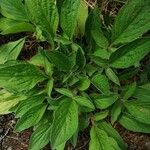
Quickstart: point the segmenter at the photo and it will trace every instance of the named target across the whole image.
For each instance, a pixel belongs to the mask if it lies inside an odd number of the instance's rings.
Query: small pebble
[[[7,150],[12,150],[12,147],[8,147]]]
[[[146,142],[145,144],[146,150],[150,150],[150,142]]]

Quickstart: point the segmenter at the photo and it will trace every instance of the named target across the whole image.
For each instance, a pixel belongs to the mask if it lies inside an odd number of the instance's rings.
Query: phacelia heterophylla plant
[[[150,28],[150,0],[129,0],[122,8],[119,12],[114,21],[107,16],[102,16],[96,3],[94,9],[88,8],[87,3],[83,0],[0,0],[1,11],[0,26],[1,34],[4,35],[22,32],[32,32],[38,42],[47,41],[51,47],[46,50],[42,47],[38,47],[37,54],[29,60],[25,61],[17,59],[23,47],[26,38],[4,44],[0,48],[0,114],[15,113],[16,118],[19,118],[15,128],[15,132],[20,132],[28,128],[33,127],[34,131],[30,139],[29,150],[39,150],[49,143],[52,150],[63,150],[67,141],[71,142],[74,147],[76,146],[78,134],[88,128],[90,133],[89,150],[120,150],[127,149],[127,145],[118,133],[112,126],[117,122],[125,128],[131,131],[137,132],[150,133],[150,85],[149,80],[150,69],[147,67],[142,74],[138,72],[141,66],[140,61],[150,52],[150,39],[147,32]],[[133,80],[137,75],[143,79]]]

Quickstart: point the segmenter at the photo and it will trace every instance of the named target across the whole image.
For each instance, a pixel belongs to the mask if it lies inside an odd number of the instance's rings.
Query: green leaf
[[[36,106],[40,104],[42,104],[45,99],[45,94],[40,94],[42,95],[37,95],[29,97],[26,99],[20,102],[15,113],[16,117],[22,117],[27,111]]]
[[[0,32],[1,30],[0,34],[2,35],[11,34],[23,32],[34,32],[35,30],[34,26],[32,24],[25,22],[18,21],[6,18],[0,18]]]
[[[75,148],[77,144],[78,140],[78,136],[79,130],[77,128],[77,130],[74,135],[73,135],[71,139],[71,143],[73,146]]]
[[[47,89],[46,90],[49,97],[51,96],[54,85],[54,79],[52,77],[47,83]]]
[[[112,146],[114,150],[121,150],[121,149],[118,144],[116,140],[111,137],[109,137],[109,141],[111,146]]]
[[[148,105],[145,105],[144,107],[144,103],[140,104],[142,103],[138,102],[138,100],[129,100],[131,101],[127,101],[125,104],[126,107],[128,111],[131,115],[135,117],[135,119],[145,124],[150,124],[150,104],[148,108]]]
[[[25,0],[25,6],[26,4],[28,14],[30,19],[32,23],[39,27],[43,30],[50,33],[53,37],[55,35],[58,25],[59,20],[58,13],[56,5],[55,0]]]
[[[94,50],[94,51],[92,55],[98,57],[99,57],[103,59],[109,59],[109,58],[111,54],[108,50],[100,47],[96,47]]]
[[[98,113],[95,113],[94,116],[93,116],[95,121],[99,121],[104,119],[108,116],[109,112],[108,110],[104,110],[106,111],[102,111]]]
[[[105,36],[104,36],[103,32],[101,28],[102,28],[102,25],[100,16],[100,12],[98,6],[97,5],[93,11],[92,10],[91,18],[92,16],[91,21],[91,33],[92,37],[97,45],[102,48],[105,48],[105,50],[108,46],[108,42]]]
[[[67,36],[68,36],[71,40],[74,33],[77,23],[77,19],[79,10],[79,5],[80,7],[81,0],[64,0],[64,1],[61,8],[60,23],[63,30]]]
[[[127,149],[127,145],[119,134],[111,125],[104,121],[103,121],[99,122],[99,123],[98,127],[103,130],[111,137],[113,137],[113,139],[115,139],[118,143],[119,147],[123,150],[126,150]]]
[[[149,48],[150,46],[150,38],[141,38],[143,39],[139,39],[124,46],[120,48],[111,55],[110,60],[110,65],[115,68],[127,68],[133,66],[137,63],[143,58],[144,58],[144,56],[148,54],[150,50]]]
[[[40,70],[39,70],[34,66],[30,64],[23,62],[10,62],[12,63],[8,63],[0,65],[0,83],[1,87],[11,90],[19,92],[26,90],[29,90],[33,88],[37,83],[46,79],[46,77],[42,74]]]
[[[143,102],[149,102],[150,96],[149,92],[150,94],[150,89],[145,89],[141,87],[137,87],[133,96],[134,97],[139,99],[137,100],[141,100]]]
[[[77,64],[80,69],[84,68],[84,67],[86,64],[86,60],[84,52],[82,48],[80,47],[79,46],[77,51],[76,58],[76,66]]]
[[[77,85],[77,86],[80,91],[84,91],[88,89],[90,87],[91,81],[86,77],[81,78],[78,82]]]
[[[37,66],[42,67],[44,67],[46,73],[50,76],[53,74],[53,68],[52,64],[48,61],[47,57],[45,57],[45,55],[41,52],[45,50],[41,49],[39,49],[38,53],[29,60],[29,64],[30,63]]]
[[[94,100],[96,107],[101,109],[105,109],[111,106],[118,98],[118,96],[114,94],[113,94],[109,96],[99,96],[96,98]]]
[[[29,148],[27,149],[32,150],[40,150],[46,146],[49,142],[50,132],[50,125],[48,122],[47,124],[43,124],[36,129],[31,136],[29,143]]]
[[[131,131],[136,132],[146,133],[150,133],[150,125],[142,123],[136,120],[135,119],[135,118],[128,114],[127,114],[125,115],[124,115],[120,118],[119,123],[125,128]]]
[[[131,97],[132,97],[136,89],[136,82],[132,83],[131,85],[127,85],[124,90],[122,94],[123,95],[123,99],[126,100]]]
[[[89,150],[113,150],[113,149],[109,142],[109,138],[107,134],[104,130],[102,130],[95,126],[94,125],[91,129],[90,134],[90,138],[91,138],[89,146]]]
[[[56,88],[55,90],[59,93],[68,97],[73,98],[74,96],[74,95],[69,89],[63,88]]]
[[[120,83],[119,79],[115,73],[111,68],[107,68],[105,71],[108,78],[113,82],[120,86]]]
[[[47,53],[49,52],[45,53],[45,54],[49,61],[53,64],[59,69],[63,71],[67,72],[73,68],[74,64],[74,61],[73,63],[71,59],[70,59],[65,55],[64,54],[57,51],[52,51],[54,52],[51,52]]]
[[[110,94],[109,87],[110,89],[109,84],[107,77],[106,76],[101,74],[98,74],[94,76],[93,77],[91,80],[92,84],[101,92],[105,95],[109,95]]]
[[[77,25],[76,29],[77,35],[83,36],[85,32],[85,25],[88,15],[88,6],[86,2],[85,1],[81,1],[78,12],[77,21]]]
[[[112,41],[114,45],[119,44],[128,43],[140,37],[141,36],[150,29],[150,18],[146,16],[150,16],[150,9],[149,11],[150,1],[148,0],[130,0],[120,11],[116,18],[115,23],[112,30]]]
[[[33,107],[30,109],[20,118],[15,127],[15,131],[18,132],[20,132],[35,125],[40,121],[44,114],[47,106],[44,104],[40,104],[40,105]]]
[[[94,66],[90,64],[86,64],[85,69],[86,73],[91,77],[97,70],[97,67]]]
[[[74,101],[70,99],[66,99],[62,101],[59,106],[54,113],[54,118],[51,129],[51,143],[52,149],[54,149],[60,145],[64,143],[71,138],[76,131],[78,127],[78,107],[75,101]]]
[[[9,92],[4,89],[3,89],[1,90],[0,91],[0,114],[7,114],[11,112],[10,109],[17,105],[18,103],[19,102],[27,98],[25,97],[27,96],[21,95],[16,95],[18,94],[13,95],[15,94]]]
[[[21,21],[28,21],[27,12],[26,14],[24,3],[23,5],[22,0],[12,0],[14,1],[10,0],[1,0],[0,3],[1,11],[2,15],[6,17],[7,18],[16,20]]]
[[[87,107],[93,109],[95,108],[93,104],[90,100],[89,98],[81,96],[74,96],[73,98],[79,105]]]
[[[19,40],[14,42],[10,42],[1,46],[0,49],[0,64],[3,64],[8,61],[12,60],[16,60],[20,53],[22,49],[25,42],[25,39],[24,38]]]
[[[111,111],[111,123],[114,124],[118,119],[121,114],[123,107],[122,103],[119,101],[118,101],[112,106]]]

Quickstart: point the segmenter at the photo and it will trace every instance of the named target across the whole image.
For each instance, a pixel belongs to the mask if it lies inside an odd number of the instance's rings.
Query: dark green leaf
[[[150,38],[141,38],[143,39],[139,39],[120,48],[115,52],[111,55],[110,60],[110,65],[115,68],[129,68],[127,67],[133,66],[141,60],[150,50]]]
[[[94,86],[101,92],[106,95],[109,95],[110,94],[109,87],[110,89],[109,84],[107,77],[106,76],[101,74],[98,74],[94,76],[91,81]]]
[[[149,7],[150,5],[150,1],[148,0],[131,0],[126,3],[128,4],[124,6],[119,13],[116,18],[115,23],[113,27],[112,34],[112,40],[113,44],[126,43],[130,42],[140,37],[141,36],[150,29],[150,18],[146,16],[150,16],[150,11]]]
[[[63,71],[67,71],[71,70],[74,65],[74,61],[73,63],[71,59],[70,59],[65,55],[64,54],[57,51],[53,51],[55,52],[49,52],[45,53],[49,61],[53,64],[59,69]]]
[[[74,33],[77,23],[77,18],[79,10],[79,5],[80,7],[81,0],[64,0],[64,1],[61,7],[61,14],[60,18],[61,26],[63,30],[67,35],[71,40]]]
[[[58,17],[58,13],[56,5],[55,0],[25,0],[25,2],[27,9],[28,14],[31,21],[34,24],[39,27],[43,30],[50,33],[52,36],[55,35],[57,28],[59,19]]]

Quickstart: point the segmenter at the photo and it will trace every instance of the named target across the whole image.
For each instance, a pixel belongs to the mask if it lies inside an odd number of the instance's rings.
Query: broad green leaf
[[[133,66],[137,63],[143,58],[144,58],[145,55],[149,53],[150,49],[149,50],[150,44],[150,38],[143,38],[139,39],[124,46],[120,48],[115,52],[111,55],[110,60],[110,65],[115,68],[127,68]]]
[[[108,110],[104,110],[106,111],[102,111],[94,114],[94,116],[93,116],[95,121],[99,121],[104,119],[108,116],[109,112]]]
[[[107,134],[104,130],[102,130],[95,126],[94,125],[91,129],[90,134],[90,138],[91,138],[89,146],[89,150],[113,150],[112,146],[110,145],[109,138]]]
[[[126,150],[127,149],[127,145],[117,131],[118,130],[116,130],[108,123],[104,121],[103,121],[99,122],[99,123],[98,127],[103,130],[111,137],[117,141],[119,146],[122,150]]]
[[[49,52],[45,53],[46,56],[49,61],[53,64],[59,69],[66,72],[70,70],[71,70],[74,65],[74,61],[73,63],[70,57],[70,59],[65,55],[64,54],[57,51],[52,51],[54,52]]]
[[[90,64],[88,64],[85,66],[85,70],[87,74],[91,77],[97,70],[98,69],[94,66]]]
[[[0,34],[2,35],[11,34],[23,32],[34,32],[35,30],[34,26],[32,24],[25,22],[23,22],[19,21],[6,18],[1,18],[0,21]]]
[[[50,76],[53,74],[53,68],[52,64],[48,61],[47,56],[46,58],[44,54],[42,54],[42,51],[45,51],[43,49],[39,49],[38,53],[29,60],[29,64],[30,63],[37,66],[42,67],[44,67],[46,73]]]
[[[107,49],[104,49],[100,47],[96,47],[94,50],[93,54],[91,55],[102,58],[103,59],[109,59],[109,58],[111,54]]]
[[[50,137],[52,149],[54,149],[58,147],[60,145],[64,143],[71,138],[76,131],[78,127],[78,107],[75,101],[74,101],[70,99],[66,99],[62,101],[59,106],[54,113],[54,118],[51,129],[51,139]]]
[[[130,100],[132,101],[127,101],[125,104],[126,107],[128,111],[131,115],[135,117],[135,119],[141,122],[146,124],[150,124],[150,105],[149,108],[146,104],[146,106],[142,106],[145,104],[140,105],[142,104],[137,102],[139,101],[137,100]]]
[[[108,42],[106,38],[103,33],[102,28],[101,30],[102,26],[100,15],[100,12],[98,6],[96,6],[92,12],[91,17],[91,33],[92,37],[97,45],[102,48],[107,49],[108,45]]]
[[[22,0],[12,0],[14,1],[10,0],[1,0],[0,3],[1,11],[2,15],[6,17],[7,18],[16,20],[21,21],[28,21],[27,12],[26,14],[24,3],[23,5]]]
[[[71,39],[72,39],[73,34],[74,34],[77,23],[77,19],[79,10],[79,5],[80,7],[81,0],[64,0],[63,4],[62,4],[61,8],[60,23],[63,30],[67,36]]]
[[[120,86],[120,83],[119,79],[115,73],[111,68],[107,68],[105,71],[108,78],[113,82]]]
[[[24,38],[19,40],[14,42],[10,42],[1,46],[0,49],[0,64],[3,64],[8,61],[12,60],[16,60],[20,53],[22,49],[25,42],[25,39]]]
[[[133,96],[133,97],[137,98],[142,102],[149,102],[150,96],[149,92],[150,94],[150,89],[146,89],[139,87],[137,87]]]
[[[20,102],[15,113],[16,117],[22,117],[27,111],[36,106],[43,103],[43,102],[45,98],[45,94],[40,94],[42,95],[38,95],[27,97],[28,98]]]
[[[120,118],[119,123],[125,128],[131,131],[136,132],[146,133],[150,133],[150,125],[142,123],[136,120],[135,119],[135,118],[128,114],[127,114],[125,115],[124,115]]]
[[[136,82],[135,82],[131,84],[126,86],[122,94],[123,95],[123,99],[126,100],[131,97],[132,97],[136,89]]]
[[[20,118],[15,127],[15,131],[18,132],[20,132],[37,124],[42,118],[45,112],[47,106],[45,104],[41,104],[39,105],[38,105],[34,107],[33,107],[30,109]]]
[[[91,81],[86,77],[81,78],[78,82],[77,85],[77,86],[80,91],[84,91],[88,89],[90,87]]]
[[[86,2],[81,0],[81,1],[78,12],[77,21],[77,25],[76,29],[77,35],[83,36],[85,32],[85,25],[88,15],[88,6]]]
[[[11,108],[18,104],[18,102],[22,101],[23,100],[27,98],[23,95],[14,95],[14,94],[9,92],[4,89],[3,88],[0,92],[0,114],[7,114],[11,112],[12,111],[9,111]]]
[[[59,20],[58,15],[58,13],[56,5],[55,0],[25,0],[25,6],[26,4],[28,14],[30,19],[32,23],[39,27],[46,32],[48,32],[53,36],[55,35],[58,25]]]
[[[116,18],[115,23],[113,27],[112,34],[112,41],[114,45],[119,44],[128,43],[132,41],[133,41],[141,36],[150,29],[150,18],[146,16],[150,16],[150,11],[149,7],[150,5],[150,1],[148,0],[130,0],[120,11]]]
[[[109,136],[109,141],[111,146],[112,146],[114,150],[121,150],[121,149],[118,144],[116,140],[114,138],[110,137]]]
[[[103,59],[100,57],[96,57],[98,56],[91,55],[91,60],[97,65],[102,68],[104,68],[108,67],[109,63],[107,59]]]
[[[74,95],[69,89],[63,88],[56,88],[55,90],[59,93],[66,96],[71,98],[75,96]]]
[[[74,96],[73,98],[79,105],[87,107],[93,109],[95,108],[93,104],[89,98],[82,96]]]
[[[14,91],[20,92],[25,90],[29,90],[33,88],[37,83],[46,79],[46,77],[42,74],[40,70],[39,70],[33,65],[23,62],[9,62],[11,63],[1,64],[0,67],[0,86],[7,89]]]
[[[118,96],[114,94],[113,95],[107,96],[100,96],[96,98],[94,98],[94,102],[97,108],[104,109],[105,109],[111,106],[118,98]]]
[[[56,146],[56,150],[64,150],[65,148],[66,142],[62,144],[57,147]]]
[[[118,101],[112,106],[111,111],[111,123],[114,124],[118,119],[122,112],[123,106],[121,102],[119,101]]]
[[[31,150],[40,150],[46,146],[49,142],[50,138],[49,140],[50,134],[50,124],[48,123],[44,124],[43,124],[36,129],[31,136],[29,143],[29,145],[28,149]]]
[[[91,80],[92,84],[101,92],[105,95],[109,95],[110,94],[109,87],[110,89],[109,84],[107,77],[106,76],[101,74],[98,74],[94,76]]]

